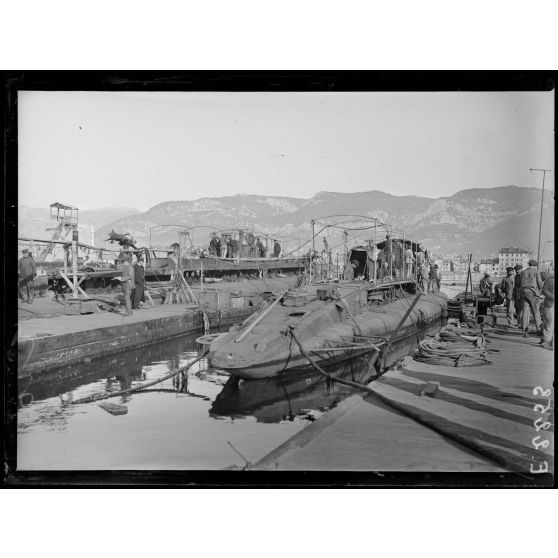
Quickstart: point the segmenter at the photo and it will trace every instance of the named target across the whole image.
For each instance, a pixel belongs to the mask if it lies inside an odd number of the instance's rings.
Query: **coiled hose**
[[[413,356],[414,360],[430,364],[443,366],[460,367],[477,366],[491,364],[487,357],[487,349],[484,343],[484,337],[466,338],[457,334],[443,335],[450,332],[444,332],[439,336],[448,340],[426,339],[421,341]]]

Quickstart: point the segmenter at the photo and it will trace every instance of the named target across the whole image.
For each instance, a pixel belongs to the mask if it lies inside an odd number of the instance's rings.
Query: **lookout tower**
[[[66,238],[70,232],[78,229],[78,208],[57,202],[50,205],[50,218],[57,221],[57,227],[47,229],[47,231],[53,231],[51,240],[41,252],[38,258],[38,261],[44,261],[49,254],[51,254],[55,246],[54,241]]]

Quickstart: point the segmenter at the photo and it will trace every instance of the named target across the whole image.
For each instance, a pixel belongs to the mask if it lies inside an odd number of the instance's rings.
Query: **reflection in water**
[[[186,371],[142,391],[118,396],[108,401],[127,405],[129,413],[115,417],[93,403],[75,405],[71,402],[92,395],[109,393],[136,387],[183,367],[200,354],[193,335],[78,365],[65,367],[48,374],[21,381],[19,393],[28,392],[33,396],[23,399],[18,414],[18,467],[23,470],[122,469],[211,469],[245,465],[244,461],[231,449],[231,445],[253,463],[285,441],[322,413],[356,392],[353,388],[339,384],[309,370],[289,372],[278,377],[254,381],[238,381],[222,371],[209,368],[205,358]],[[327,369],[334,375],[363,383],[369,382],[376,374],[367,355]],[[416,338],[393,346],[386,358],[386,367],[413,350]]]
[[[220,416],[241,417],[252,415],[259,421],[269,423],[292,419],[298,415],[313,421],[316,417],[316,411],[323,412],[335,406],[346,397],[359,391],[354,388],[335,382],[312,370],[293,370],[279,376],[258,380],[247,381],[230,378],[210,409],[210,415],[216,417]],[[328,373],[343,379],[349,379],[358,383],[366,384],[376,377],[378,371],[370,363],[371,355],[364,355],[325,369]],[[415,347],[416,338],[392,344],[382,359],[382,368],[388,368],[413,351]],[[438,331],[440,326],[420,330],[419,339]]]
[[[312,370],[294,370],[279,376],[258,380],[245,381],[230,377],[221,392],[216,398],[210,410],[210,416],[220,416],[241,417],[252,415],[260,422],[271,423],[286,420],[293,420],[295,416],[302,416],[312,421],[317,417],[315,411],[322,412],[337,405],[341,400],[355,392],[354,388],[334,382]],[[367,384],[376,374],[374,367],[370,365],[370,357],[360,357],[326,370],[336,376]]]
[[[136,349],[84,363],[66,366],[35,378],[20,380],[20,390],[32,394],[34,401],[40,401],[53,397],[60,396],[67,400],[72,397],[74,391],[83,386],[94,384],[99,392],[97,382],[104,379],[104,387],[101,391],[110,392],[130,388],[134,382],[142,382],[152,377],[154,365],[160,364],[164,365],[165,373],[178,369],[181,365],[181,361],[191,352],[197,353],[197,347],[195,343],[195,335],[172,339],[166,342]]]

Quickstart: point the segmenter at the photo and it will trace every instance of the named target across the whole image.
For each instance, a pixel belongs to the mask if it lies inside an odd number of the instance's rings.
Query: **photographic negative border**
[[[17,301],[15,297],[17,282],[14,270],[17,264],[18,198],[18,92],[26,90],[59,91],[104,91],[167,92],[171,91],[268,92],[308,92],[317,91],[340,92],[408,92],[539,91],[555,90],[557,73],[553,71],[423,71],[271,71],[144,71],[37,71],[3,72],[4,110],[4,230],[3,287],[4,371],[3,391],[4,413],[4,470],[3,483],[9,486],[65,486],[224,487],[465,487],[544,487],[553,485],[553,476],[549,474],[531,475],[486,473],[464,474],[459,473],[337,472],[192,471],[63,471],[24,472],[16,470],[17,440]]]

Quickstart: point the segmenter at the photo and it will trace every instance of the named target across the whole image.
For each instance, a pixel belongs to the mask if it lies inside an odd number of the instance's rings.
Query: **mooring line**
[[[101,394],[103,395],[95,394],[74,401],[70,404],[76,405],[77,404],[89,403],[124,395],[142,390],[153,385],[155,385],[186,371],[206,356],[209,351],[205,351],[203,354],[192,361],[185,366],[162,377],[132,388],[122,390],[108,394]]]

